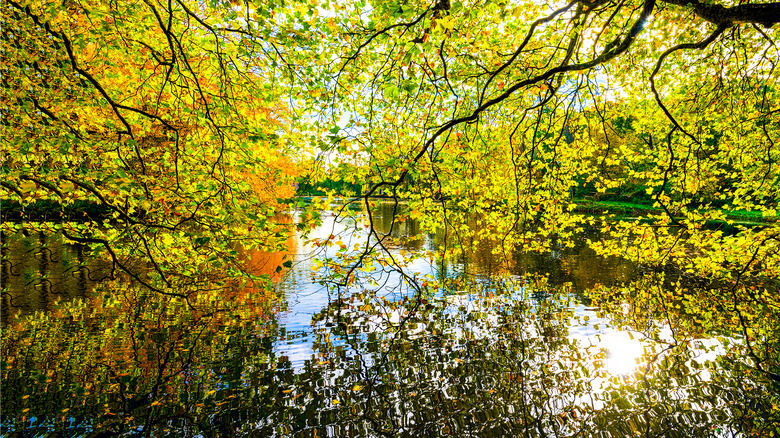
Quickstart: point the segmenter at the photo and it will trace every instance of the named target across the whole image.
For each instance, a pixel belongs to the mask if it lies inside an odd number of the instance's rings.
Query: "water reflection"
[[[631,280],[635,273],[635,266],[627,260],[615,257],[599,257],[585,243],[585,239],[600,240],[605,237],[597,227],[586,227],[576,240],[564,242],[557,240],[553,250],[547,253],[528,252],[519,247],[510,254],[494,253],[494,246],[482,241],[474,251],[468,253],[454,263],[439,267],[443,274],[465,273],[475,276],[488,276],[500,273],[520,275],[544,272],[554,284],[572,283],[576,290],[586,290],[597,284],[613,284]],[[422,235],[420,226],[415,220],[393,221],[393,213],[404,212],[404,204],[396,205],[390,202],[376,203],[373,209],[375,225],[380,232],[399,238],[404,237],[412,239],[399,241],[398,248],[412,251],[427,250],[434,250],[443,243],[443,235]]]
[[[275,296],[256,289],[218,289],[198,295],[192,304],[142,291],[120,279],[95,285],[79,295],[9,321],[3,332],[3,370],[2,425],[4,434],[23,432],[28,436],[58,431],[71,437],[97,434],[159,436],[539,436],[655,436],[684,437],[767,436],[780,425],[780,388],[767,373],[778,369],[778,312],[757,307],[744,315],[754,329],[753,354],[761,358],[759,369],[734,321],[735,313],[707,314],[719,297],[686,289],[659,274],[639,275],[626,261],[600,259],[578,244],[554,254],[514,254],[510,265],[483,248],[461,260],[445,264],[423,257],[410,260],[407,270],[432,286],[411,294],[392,267],[377,264],[356,279],[359,287],[343,291],[319,282],[316,273],[328,268],[327,257],[344,257],[367,242],[363,225],[326,216],[323,225],[304,239],[290,238],[286,253],[246,253],[247,269],[271,275],[286,255],[296,263],[278,279]],[[401,238],[411,234],[415,241],[399,240],[390,253],[402,260],[404,251],[422,254],[435,248],[437,236],[421,235],[412,221],[396,232],[381,218],[380,231]],[[513,268],[491,277],[483,274],[500,266]]]
[[[50,311],[55,301],[85,297],[88,290],[107,276],[109,269],[107,264],[98,260],[94,260],[86,246],[65,244],[61,235],[57,233],[48,234],[43,232],[27,235],[20,232],[12,234],[2,233],[2,271],[1,275],[3,292],[1,313],[6,316],[18,312],[28,313],[37,310]]]

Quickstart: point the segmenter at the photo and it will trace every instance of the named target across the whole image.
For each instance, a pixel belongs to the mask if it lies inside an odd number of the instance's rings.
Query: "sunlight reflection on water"
[[[644,351],[644,345],[630,333],[621,331],[612,331],[605,335],[601,336],[601,344],[607,349],[606,362],[606,368],[609,373],[613,375],[626,375],[636,370],[639,364]]]
[[[287,311],[279,315],[279,325],[300,334],[293,342],[277,342],[274,346],[274,352],[289,359],[294,369],[299,370],[316,355],[313,346],[315,330],[329,331],[330,325],[313,322],[314,316],[328,307],[336,297],[324,287],[313,280],[312,260],[336,256],[338,247],[313,245],[302,239],[297,239],[298,245],[293,268],[279,286],[288,298]],[[628,374],[635,369],[643,351],[642,343],[628,334],[609,327],[609,320],[597,317],[596,311],[579,304],[573,310],[576,317],[584,317],[587,323],[571,325],[569,339],[577,339],[585,345],[607,350],[606,370],[613,375]],[[501,324],[489,308],[481,308],[476,295],[463,290],[453,295],[438,297],[450,314],[460,307],[468,313],[483,312],[483,317],[478,324],[466,323],[462,326],[452,327],[453,333],[460,337],[467,332],[469,337],[488,338],[497,336],[501,329]],[[349,248],[365,245],[366,233],[361,231],[354,232],[352,219],[342,222],[330,214],[323,214],[323,224],[309,233],[308,239],[327,239],[329,235],[335,240],[343,241]],[[356,329],[365,333],[381,333],[399,322],[400,316],[398,309],[385,315],[366,315],[356,319]],[[469,268],[465,263],[452,263],[448,273],[440,272],[425,259],[418,259],[406,267],[411,274],[439,276],[456,274]],[[399,260],[404,258],[402,254],[404,250],[419,251],[432,250],[434,245],[431,236],[422,236],[423,245],[419,248],[392,247],[389,252]],[[396,273],[386,274],[384,288],[372,292],[379,295],[394,290],[399,279]],[[526,289],[522,287],[510,296],[501,297],[505,304],[522,298]],[[425,328],[424,324],[414,326],[413,330],[418,336]],[[493,302],[489,307],[503,305]],[[544,255],[538,255],[539,260],[544,259]],[[560,257],[550,263],[560,262]],[[574,257],[569,263],[580,259]],[[594,324],[602,328],[594,328]]]
[[[491,436],[575,436],[576,426],[590,422],[581,436],[630,437],[656,426],[656,431],[667,430],[669,424],[680,425],[693,436],[741,436],[728,427],[716,432],[708,425],[728,424],[747,400],[763,410],[762,396],[745,376],[745,368],[733,368],[737,389],[723,390],[725,373],[709,372],[741,343],[738,338],[697,339],[707,333],[680,331],[671,317],[651,318],[629,305],[631,297],[618,294],[608,300],[592,301],[585,292],[591,283],[625,282],[633,264],[599,259],[579,247],[554,254],[517,254],[516,269],[491,276],[489,254],[445,264],[420,257],[405,267],[407,275],[466,280],[427,291],[423,307],[410,287],[402,287],[399,273],[378,267],[361,274],[361,286],[336,292],[316,282],[313,275],[322,264],[314,260],[364,242],[365,236],[326,215],[324,224],[309,236],[342,241],[327,250],[297,237],[288,247],[294,265],[277,284],[281,311],[266,319],[250,313],[243,326],[219,320],[213,327],[219,335],[203,340],[198,359],[184,375],[164,401],[177,410],[180,400],[216,402],[201,418],[224,419],[229,427],[251,424],[259,436],[314,436],[306,432],[318,432],[322,436],[373,436],[375,424],[394,424],[394,436],[481,436],[488,426]],[[153,353],[161,344],[179,349],[191,326],[165,313],[170,328],[139,324],[132,326],[156,341],[138,345]],[[399,261],[405,254],[430,250],[436,239],[419,235],[415,245],[388,248]],[[136,351],[118,334],[108,347],[125,365]],[[125,397],[115,396],[115,405],[137,414],[145,405],[126,407]],[[198,384],[206,398],[190,397],[193,378],[206,379]],[[28,403],[29,393],[17,392],[19,416]],[[153,400],[139,389],[137,403]],[[154,364],[139,361],[136,370]],[[720,417],[710,417],[713,410],[721,410]],[[22,387],[35,393],[38,385]],[[116,377],[132,379],[135,375],[121,374]],[[67,401],[74,394],[65,390]],[[377,419],[363,416],[373,412]]]

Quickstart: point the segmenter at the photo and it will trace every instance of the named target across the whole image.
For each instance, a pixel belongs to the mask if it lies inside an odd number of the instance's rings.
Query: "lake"
[[[2,436],[176,436],[381,437],[385,436],[672,437],[772,436],[780,427],[780,382],[772,380],[772,366],[777,362],[778,340],[753,337],[739,327],[779,320],[776,309],[758,307],[754,315],[708,304],[708,288],[671,270],[652,270],[619,258],[601,258],[586,247],[583,239],[603,239],[597,229],[586,230],[570,247],[563,242],[547,253],[494,254],[491,247],[477,247],[469,257],[443,261],[431,256],[442,237],[424,234],[413,220],[391,226],[391,205],[378,207],[375,230],[404,240],[388,246],[390,257],[354,274],[356,287],[340,288],[327,281],[337,268],[328,259],[347,259],[366,243],[362,225],[323,212],[323,224],[306,237],[292,236],[286,243],[293,267],[276,274],[283,254],[245,253],[247,271],[272,276],[273,290],[224,283],[203,290],[188,303],[149,292],[125,279],[107,280],[110,265],[53,235],[3,235]],[[317,245],[332,234],[334,246]],[[701,306],[718,310],[712,317]]]

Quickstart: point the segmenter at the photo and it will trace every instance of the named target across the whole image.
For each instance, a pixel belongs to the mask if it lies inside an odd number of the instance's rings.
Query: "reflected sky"
[[[314,321],[315,317],[337,299],[336,293],[316,281],[317,273],[313,268],[315,261],[337,256],[339,245],[328,246],[311,243],[330,239],[335,242],[341,242],[353,251],[365,246],[367,234],[363,218],[342,220],[334,214],[323,214],[323,225],[310,231],[306,239],[297,239],[297,248],[292,269],[288,272],[278,286],[287,298],[287,309],[278,316],[279,325],[285,330],[286,336],[274,344],[274,353],[289,360],[293,368],[300,371],[318,355],[314,348],[316,331],[329,329],[334,323],[327,320]],[[610,325],[610,320],[599,316],[599,309],[579,304],[571,308],[573,315],[568,337],[586,347],[604,351],[604,367],[612,375],[625,376],[637,370],[646,347],[641,334],[618,330]],[[543,266],[554,272],[552,282],[562,283],[573,278],[583,288],[597,276],[600,282],[609,281],[610,273],[619,279],[628,276],[629,267],[625,261],[603,259],[579,246],[553,254],[517,254],[518,263],[513,277],[522,282],[527,269],[538,269]],[[484,337],[497,336],[501,329],[498,317],[489,307],[501,304],[494,302],[486,306],[478,296],[461,291],[439,292],[446,313],[460,308],[480,315],[480,324],[469,323],[451,328],[456,335],[469,331],[471,336]],[[406,266],[407,272],[421,276],[428,274],[436,278],[461,275],[465,272],[479,277],[480,264],[491,265],[494,257],[490,251],[482,251],[476,260],[448,262],[443,266],[425,258],[416,259]],[[392,332],[408,311],[393,309],[377,315],[365,315],[357,319],[360,331],[367,332]],[[435,236],[421,235],[412,245],[389,246],[389,252],[399,260],[404,260],[404,251],[434,251]],[[371,291],[372,295],[392,295],[401,279],[396,272],[374,272],[382,276],[385,287],[379,287]],[[390,203],[379,207],[375,219],[380,226],[379,232],[391,233],[387,218],[392,212]],[[525,298],[525,288],[521,287],[511,295],[501,295],[498,300],[510,301]],[[409,332],[413,334],[423,332],[427,329],[424,323],[418,323]],[[408,230],[418,230],[414,223],[401,224]],[[359,292],[351,289],[346,296]],[[398,236],[403,236],[404,232],[394,232]]]
[[[589,436],[622,437],[634,435],[721,437],[742,430],[764,432],[776,417],[768,379],[757,371],[739,338],[698,329],[703,320],[683,324],[686,312],[660,312],[631,294],[649,288],[626,261],[597,258],[580,244],[548,254],[515,253],[511,271],[492,276],[484,274],[500,264],[488,249],[454,261],[441,262],[429,257],[437,236],[422,235],[413,223],[397,233],[385,227],[379,231],[401,237],[408,232],[418,237],[414,242],[398,241],[388,249],[396,261],[407,262],[404,273],[435,285],[419,294],[404,284],[398,271],[379,263],[357,276],[356,288],[325,287],[322,276],[327,256],[345,259],[365,242],[366,232],[359,222],[345,222],[324,213],[322,226],[286,242],[293,265],[276,283],[276,300],[269,303],[260,291],[218,291],[195,304],[223,306],[219,313],[204,313],[117,280],[51,310],[43,308],[4,333],[4,409],[15,428],[43,428],[78,420],[65,428],[104,426],[120,430],[125,423],[157,431],[150,436],[164,436],[168,428],[180,436],[204,436],[209,429],[242,436]],[[247,253],[247,260],[261,272],[284,259],[283,254]],[[597,282],[611,285],[599,300],[582,292]],[[40,271],[40,261],[32,258],[30,269]],[[670,426],[684,433],[664,435]],[[77,412],[70,420],[63,412]]]

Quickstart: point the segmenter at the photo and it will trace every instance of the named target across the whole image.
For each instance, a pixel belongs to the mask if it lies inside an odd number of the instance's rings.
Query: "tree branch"
[[[768,28],[779,22],[780,22],[780,3],[770,3],[756,4],[752,3],[740,4],[729,8],[719,4],[711,4],[703,3],[698,0],[661,0],[662,2],[681,6],[691,6],[695,14],[705,20],[720,26],[724,25],[728,26],[740,23],[755,23],[760,24]]]

